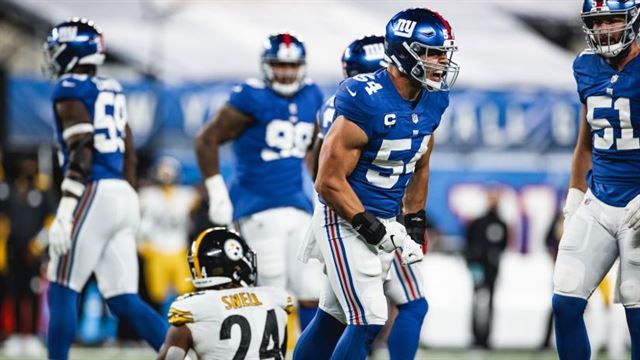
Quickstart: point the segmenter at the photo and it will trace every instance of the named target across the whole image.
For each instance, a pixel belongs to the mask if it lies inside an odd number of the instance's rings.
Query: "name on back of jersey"
[[[225,310],[236,310],[241,308],[250,307],[257,307],[263,305],[255,292],[239,292],[234,294],[229,295],[225,295],[221,297],[221,301],[225,304]]]

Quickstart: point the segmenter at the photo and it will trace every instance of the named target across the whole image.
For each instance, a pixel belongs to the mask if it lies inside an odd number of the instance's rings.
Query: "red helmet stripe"
[[[604,0],[596,0],[596,5],[595,3],[596,8],[600,8],[604,6],[603,5]]]
[[[291,43],[292,42],[290,34],[286,33],[284,33],[283,36],[283,40],[286,46],[288,47]]]
[[[447,31],[449,39],[453,39],[454,38],[452,30],[450,25],[448,21],[439,13],[431,10],[431,11],[444,25]]]

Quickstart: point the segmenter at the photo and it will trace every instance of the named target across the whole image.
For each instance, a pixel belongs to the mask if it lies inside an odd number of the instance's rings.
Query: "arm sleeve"
[[[348,81],[352,79],[348,79],[341,84],[336,93],[335,100],[335,106],[336,110],[335,117],[342,116],[354,123],[364,131],[368,138],[372,138],[374,131],[374,117],[372,113],[371,99],[357,81]]]
[[[177,326],[183,325],[195,322],[194,314],[190,311],[186,310],[185,301],[176,300],[171,306],[168,313],[168,321],[170,325]]]

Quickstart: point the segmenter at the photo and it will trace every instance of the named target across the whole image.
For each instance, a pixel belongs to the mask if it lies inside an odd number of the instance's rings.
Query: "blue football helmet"
[[[105,56],[105,49],[102,32],[95,24],[94,22],[83,18],[73,18],[73,19],[56,25],[51,31],[44,44],[45,58],[48,73],[52,76],[59,76],[70,71],[77,65],[100,65],[104,62]]]
[[[351,77],[363,73],[369,73],[374,72],[379,69],[386,66],[385,58],[384,37],[382,36],[370,35],[359,38],[348,45],[343,54],[342,59],[343,73],[345,77]]]
[[[615,57],[627,50],[632,42],[636,40],[640,26],[640,21],[639,17],[640,9],[640,1],[636,0],[585,0],[583,6],[581,17],[584,24],[583,29],[586,35],[587,44],[595,53],[608,58]],[[624,20],[624,24],[616,28],[604,29],[594,29],[594,22],[600,17],[619,17]]]
[[[386,26],[385,45],[385,51],[389,62],[395,65],[400,72],[404,73],[430,91],[449,91],[453,86],[459,74],[459,66],[452,59],[452,55],[458,49],[455,43],[455,38],[450,25],[439,13],[423,8],[412,8],[400,12],[393,16]],[[428,56],[446,54],[446,62],[432,62],[426,60]]]
[[[301,87],[306,75],[306,51],[303,43],[299,38],[289,33],[285,32],[272,35],[268,38],[264,45],[261,60],[263,74],[266,84],[276,92],[284,96],[293,96]],[[274,65],[286,65],[290,65],[283,68],[274,69]]]

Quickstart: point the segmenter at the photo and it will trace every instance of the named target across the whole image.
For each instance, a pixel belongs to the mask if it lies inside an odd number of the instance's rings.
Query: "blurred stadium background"
[[[34,186],[55,204],[58,182],[50,100],[51,82],[42,76],[42,43],[52,24],[77,16],[94,19],[106,35],[107,63],[100,71],[122,81],[127,95],[129,119],[138,152],[142,187],[154,161],[165,154],[181,162],[181,184],[198,187],[200,180],[192,144],[193,136],[225,100],[232,86],[249,77],[261,77],[258,58],[262,43],[269,33],[284,29],[293,30],[305,40],[308,52],[308,75],[321,85],[326,96],[331,95],[342,75],[340,60],[342,49],[361,34],[381,34],[388,19],[400,9],[421,5],[440,11],[451,22],[460,48],[457,58],[462,71],[451,97],[451,104],[439,129],[432,159],[428,209],[430,223],[431,250],[424,263],[426,278],[424,286],[431,306],[421,334],[426,356],[433,359],[554,359],[553,353],[543,349],[551,308],[552,252],[547,240],[564,197],[569,174],[571,154],[578,129],[579,106],[571,69],[572,59],[584,46],[579,15],[581,0],[330,1],[116,0],[92,1],[0,0],[0,152],[3,170],[0,174],[0,201],[7,197],[29,160],[38,162]],[[490,345],[496,352],[468,351],[472,343],[471,321],[473,282],[464,257],[466,224],[486,211],[488,188],[500,188],[499,213],[509,227],[508,243],[497,282]],[[91,284],[83,300],[79,342],[88,346],[108,345],[107,351],[86,349],[73,352],[75,358],[152,358],[150,350],[129,349],[131,339],[104,310]],[[603,350],[603,358],[626,358],[626,325],[621,305],[610,303],[610,292],[605,285],[592,299],[586,315],[593,348]],[[7,245],[11,228],[23,222],[25,218],[5,213],[0,234],[1,329],[5,356],[14,355],[10,343],[22,332],[16,309],[24,305],[16,300],[16,276],[10,272],[11,254]],[[37,334],[42,338],[47,319],[43,276],[26,280],[38,301],[33,313]],[[223,155],[223,172],[226,177],[233,170],[229,151]],[[25,352],[24,343],[19,358],[29,355],[44,358],[44,352]],[[46,259],[33,257],[41,266]],[[27,249],[38,254],[36,245]]]

